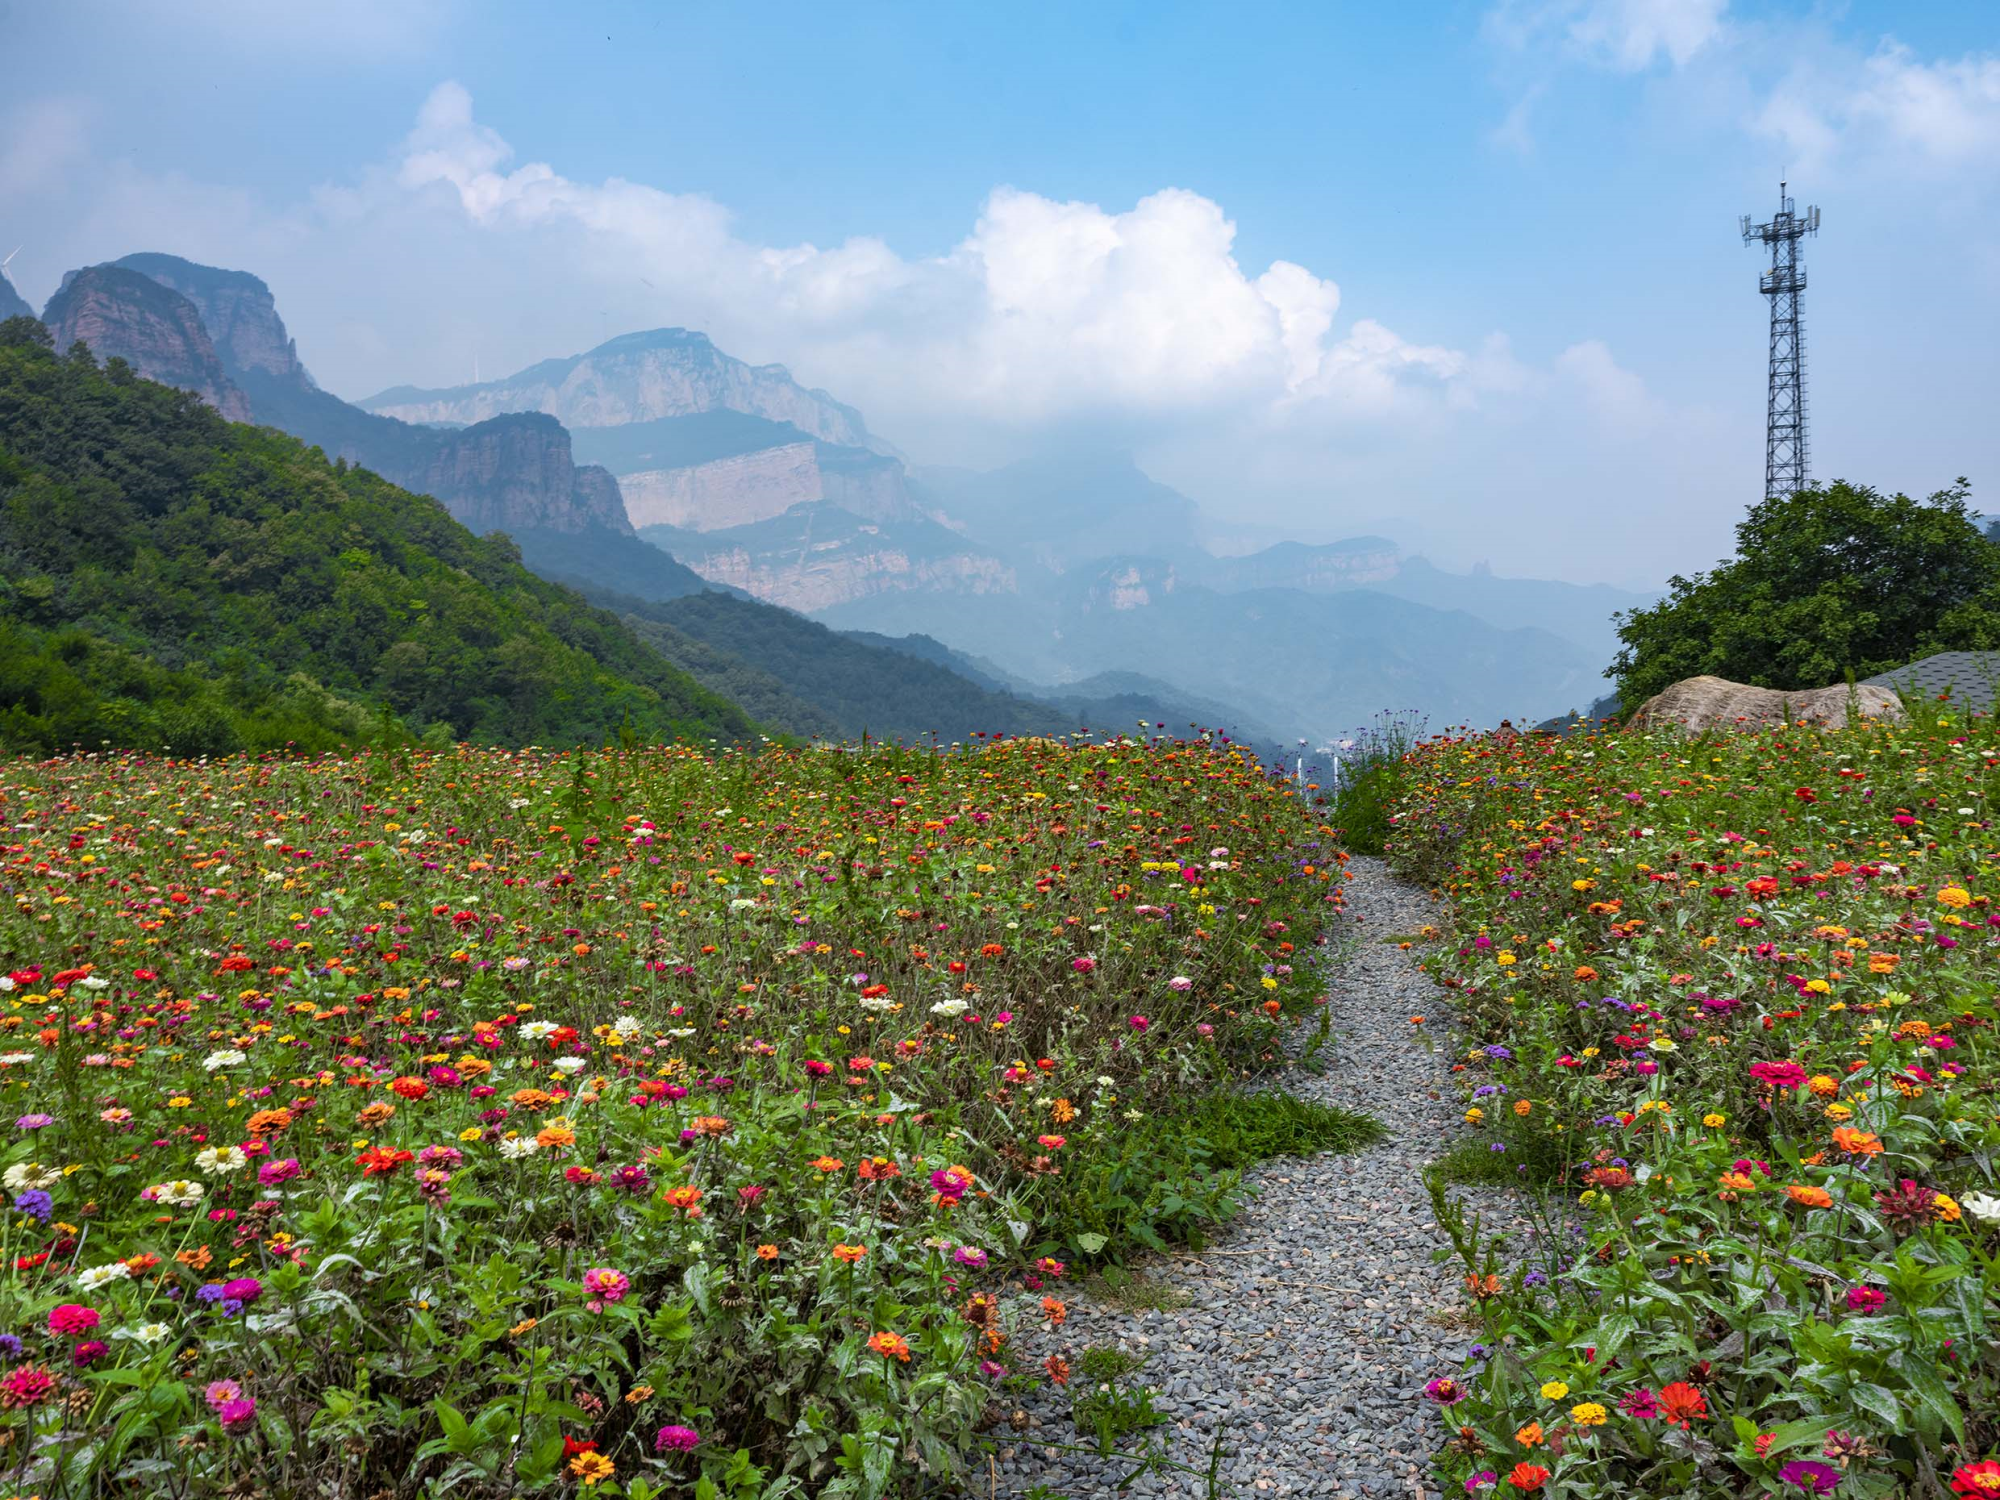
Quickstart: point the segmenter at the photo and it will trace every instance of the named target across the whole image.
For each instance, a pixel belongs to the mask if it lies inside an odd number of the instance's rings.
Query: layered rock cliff
[[[228,417],[272,425],[409,489],[434,495],[462,522],[477,531],[634,536],[615,479],[606,469],[574,464],[569,433],[555,418],[539,413],[512,413],[454,431],[422,427],[364,411],[320,389],[301,362],[267,285],[251,274],[201,265],[168,255],[143,253],[71,274],[49,308],[59,349],[79,335],[102,357],[121,356],[146,376],[198,391]]]
[[[175,256],[157,253],[138,253],[112,263],[137,272],[181,294],[193,303],[218,353],[234,374],[251,371],[307,388],[317,387],[297,357],[295,341],[289,336],[267,284],[250,273],[203,266]]]
[[[626,334],[580,355],[544,361],[499,381],[443,389],[393,388],[360,403],[368,410],[414,422],[474,422],[506,411],[545,411],[572,426],[605,427],[726,409],[793,426],[824,442],[857,447],[878,447],[858,412],[821,391],[801,387],[781,365],[752,366],[717,349],[706,335],[677,327]]]
[[[146,378],[193,392],[230,420],[252,421],[250,402],[229,375],[204,326],[198,309],[186,297],[138,272],[114,265],[99,265],[70,274],[41,315],[59,350],[81,339],[99,359],[121,358]]]
[[[956,595],[1014,595],[1019,581],[1011,565],[931,521],[876,524],[824,501],[794,505],[780,517],[704,534],[655,525],[640,534],[710,581],[743,590],[757,598],[807,613],[885,593],[919,592]]]

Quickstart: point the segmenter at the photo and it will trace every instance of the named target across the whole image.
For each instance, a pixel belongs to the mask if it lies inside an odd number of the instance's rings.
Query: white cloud
[[[1858,60],[1835,59],[1795,71],[1773,91],[1753,123],[1761,133],[1784,141],[1803,165],[1822,168],[1837,158],[1886,158],[1898,164],[1935,168],[1990,167],[2000,155],[2000,56],[1989,53],[1925,62],[1895,40],[1887,38],[1873,54]]]
[[[1618,365],[1608,346],[1599,340],[1586,340],[1564,349],[1555,360],[1556,375],[1578,393],[1585,408],[1592,412],[1607,431],[1623,436],[1652,429],[1667,417],[1666,406],[1649,392],[1642,377]]]
[[[1487,35],[1512,52],[1544,54],[1553,49],[1591,64],[1623,72],[1644,71],[1663,58],[1674,67],[1683,67],[1723,34],[1728,0],[1502,0],[1484,17]]]
[[[395,183],[419,194],[446,190],[470,222],[493,233],[535,229],[583,239],[585,259],[616,275],[644,274],[700,322],[718,324],[759,347],[781,346],[816,379],[843,382],[863,400],[871,389],[901,407],[930,391],[995,422],[1026,424],[1093,414],[1147,416],[1194,408],[1348,395],[1379,401],[1407,374],[1428,384],[1455,379],[1467,361],[1454,351],[1410,345],[1378,323],[1362,320],[1341,340],[1332,335],[1340,288],[1299,265],[1280,260],[1252,277],[1233,256],[1236,227],[1217,203],[1189,191],[1165,188],[1120,211],[1004,187],[992,191],[970,233],[944,255],[911,261],[866,236],[833,247],[753,245],[734,236],[727,210],[709,198],[613,179],[596,184],[573,181],[542,161],[516,165],[508,142],[476,120],[467,91],[451,82],[433,91],[398,159]]]
[[[79,162],[86,152],[89,109],[80,99],[60,97],[32,101],[9,111],[0,124],[0,201],[40,189]]]

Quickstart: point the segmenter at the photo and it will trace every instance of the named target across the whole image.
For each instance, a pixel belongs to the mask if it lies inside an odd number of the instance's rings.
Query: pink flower
[[[679,1425],[667,1425],[658,1430],[655,1441],[656,1451],[682,1453],[691,1451],[700,1443],[700,1434],[694,1429]]]
[[[1095,967],[1095,960],[1087,955],[1072,960],[1071,968],[1076,972],[1086,974],[1092,972]]]
[[[47,1323],[51,1333],[61,1336],[75,1336],[97,1327],[101,1320],[100,1315],[95,1309],[79,1304],[64,1303],[52,1308],[48,1315]]]
[[[1129,1018],[1129,1024],[1134,1031],[1142,1033],[1148,1029],[1150,1022],[1148,1018],[1143,1015],[1135,1015]]]
[[[204,1389],[204,1396],[212,1409],[218,1409],[228,1402],[239,1399],[242,1394],[240,1386],[234,1380],[225,1379],[212,1382]]]
[[[629,1278],[617,1270],[608,1268],[592,1268],[585,1272],[582,1279],[583,1286],[593,1299],[603,1303],[615,1303],[623,1299],[630,1287]]]
[[[257,1174],[259,1183],[266,1187],[274,1187],[284,1183],[299,1175],[302,1169],[298,1159],[287,1159],[266,1163],[259,1168]]]
[[[1886,1304],[1887,1299],[1884,1294],[1871,1288],[1858,1286],[1849,1289],[1845,1298],[1847,1307],[1851,1311],[1865,1315],[1878,1310]]]

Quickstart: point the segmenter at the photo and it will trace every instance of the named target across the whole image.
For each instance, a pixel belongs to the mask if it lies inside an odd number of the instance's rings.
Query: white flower
[[[16,1051],[0,1054],[0,1064],[6,1064],[10,1065],[24,1063],[34,1060],[35,1053]]]
[[[682,1027],[669,1030],[666,1034],[670,1038],[682,1039],[695,1034],[695,1028],[689,1027]]]
[[[90,975],[85,977],[80,981],[83,987],[93,990],[101,990],[110,987],[110,981],[95,975]]]
[[[1115,1081],[1111,1076],[1105,1075],[1100,1075],[1096,1077],[1095,1082],[1099,1087],[1108,1087],[1113,1085]]]
[[[1677,1051],[1677,1045],[1673,1040],[1663,1037],[1657,1037],[1648,1043],[1650,1050],[1663,1053]]]
[[[10,992],[16,987],[15,983],[11,977],[6,975],[0,975],[0,993],[5,993]]]
[[[112,1262],[104,1265],[87,1269],[77,1275],[77,1284],[81,1290],[93,1290],[117,1281],[129,1279],[131,1274],[129,1267],[122,1262]]]
[[[741,911],[754,908],[759,904],[755,898],[733,898],[729,904],[731,911]]]
[[[2000,1224],[2000,1196],[1978,1193],[1969,1193],[1961,1201],[1961,1209],[1974,1220],[1983,1224]]]
[[[59,1170],[47,1167],[37,1162],[23,1162],[10,1167],[0,1179],[9,1191],[15,1193],[35,1189],[46,1189],[59,1181],[62,1175]]]
[[[196,1168],[206,1176],[222,1176],[231,1174],[242,1168],[247,1160],[243,1151],[235,1146],[217,1148],[211,1147],[198,1153],[195,1162]]]
[[[176,1179],[159,1185],[151,1191],[154,1201],[172,1207],[193,1206],[205,1196],[206,1189],[199,1183],[183,1179]]]
[[[121,1327],[113,1331],[110,1336],[114,1339],[126,1339],[149,1345],[158,1343],[169,1335],[171,1331],[167,1324],[160,1322],[148,1322],[132,1327]]]
[[[622,1041],[628,1042],[638,1037],[643,1029],[639,1020],[634,1016],[626,1015],[618,1018],[611,1026],[613,1033]]]
[[[553,1059],[553,1066],[560,1072],[567,1076],[576,1074],[585,1068],[587,1064],[587,1059],[574,1056],[565,1056]]]
[[[233,1049],[224,1049],[211,1053],[204,1061],[202,1065],[206,1071],[214,1072],[220,1069],[240,1065],[247,1060],[245,1052]]]
[[[1225,846],[1219,846],[1208,851],[1211,859],[1227,859],[1230,855],[1230,850]]]
[[[540,1148],[537,1140],[530,1136],[503,1140],[500,1144],[500,1152],[503,1158],[511,1161],[524,1159],[537,1153]]]
[[[525,1040],[536,1041],[544,1039],[559,1029],[557,1023],[545,1020],[536,1020],[525,1023],[517,1028],[519,1035]]]
[[[884,1013],[891,1009],[893,1002],[884,996],[862,998],[859,1003],[862,1008],[873,1013]]]
[[[954,1018],[965,1013],[969,1007],[965,1000],[953,998],[938,1002],[930,1007],[931,1013],[947,1018]]]
[[[527,798],[514,798],[509,801],[508,806],[513,809],[517,810],[531,805],[531,799]]]

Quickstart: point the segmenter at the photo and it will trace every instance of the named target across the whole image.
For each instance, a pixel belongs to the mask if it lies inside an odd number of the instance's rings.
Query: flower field
[[[0,1081],[9,1101],[5,1306],[0,1335],[0,1471],[19,1494],[879,1495],[955,1473],[1004,1382],[1067,1378],[1061,1360],[1018,1369],[1009,1334],[1020,1317],[1061,1323],[1068,1269],[1097,1255],[1194,1236],[1233,1207],[1234,1176],[1170,1151],[1174,1119],[1273,1054],[1280,1031],[1319,1000],[1304,958],[1339,899],[1340,861],[1300,795],[1224,745],[1012,742],[961,750],[390,754],[184,762],[101,756],[1,767]],[[1970,1091],[1929,1088],[1900,1119],[1932,1118],[1976,1150],[1979,1127],[1944,1121]],[[1883,1124],[1891,1164],[1908,1160],[1914,1126]],[[1911,1256],[1969,1240],[1922,1234]]]
[[[1520,1182],[1543,1194],[1546,1227],[1533,1244],[1494,1246],[1437,1195],[1486,1333],[1464,1369],[1441,1372],[1429,1389],[1456,1435],[1442,1461],[1452,1491],[1506,1495],[2000,1495],[2000,1042],[1995,1033],[2000,950],[1993,816],[2000,743],[1993,721],[1919,709],[1914,723],[1684,737],[1662,733],[1432,739],[1412,755],[1391,846],[1398,867],[1450,897],[1449,919],[1425,962],[1462,1005],[1475,1042],[1458,1064],[1476,1140],[1449,1158],[1444,1176]]]

